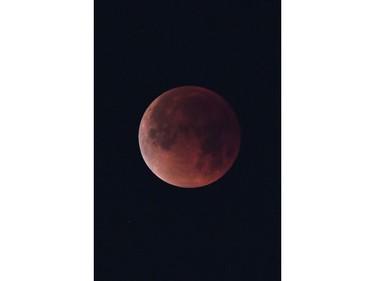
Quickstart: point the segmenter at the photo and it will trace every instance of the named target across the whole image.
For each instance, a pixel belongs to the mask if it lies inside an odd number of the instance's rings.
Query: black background
[[[175,1],[165,5],[158,1],[119,1],[95,0],[95,167],[95,277],[96,281],[127,280],[192,280],[280,280],[280,179],[281,175],[280,126],[280,1],[206,1],[197,2]],[[242,131],[241,150],[231,170],[220,180],[206,187],[195,189],[176,188],[161,181],[148,169],[141,156],[138,144],[138,127],[145,109],[157,96],[169,89],[183,85],[197,85],[213,90],[225,98],[237,114]]]

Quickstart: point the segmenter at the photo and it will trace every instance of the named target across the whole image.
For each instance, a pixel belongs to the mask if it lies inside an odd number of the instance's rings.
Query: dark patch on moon
[[[151,128],[148,133],[148,137],[151,139],[156,139],[157,137],[157,133],[156,129],[152,128]]]
[[[191,134],[192,129],[194,129],[191,125],[185,124],[178,124],[177,129],[175,130],[177,130],[179,134],[183,135],[183,137],[188,138]]]
[[[175,126],[165,125],[160,125],[155,129],[156,128],[151,128],[148,133],[148,136],[154,145],[160,146],[162,149],[166,150],[170,150],[172,146],[176,141],[177,132],[174,127]]]
[[[218,120],[213,120],[205,126],[205,137],[203,141],[201,146],[202,152],[202,156],[210,155],[212,157],[212,161],[210,161],[210,169],[215,170],[221,168],[223,164],[223,155],[222,150],[225,145],[222,140],[223,130],[221,122]]]

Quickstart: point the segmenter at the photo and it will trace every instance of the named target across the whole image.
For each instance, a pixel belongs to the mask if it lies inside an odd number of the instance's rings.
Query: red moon
[[[141,120],[138,137],[141,153],[145,162],[154,174],[164,181],[172,185],[184,188],[196,188],[210,184],[218,180],[230,169],[238,155],[240,146],[240,128],[235,114],[230,106],[222,97],[210,90],[196,86],[185,86],[172,89],[164,93],[154,100],[147,109]]]

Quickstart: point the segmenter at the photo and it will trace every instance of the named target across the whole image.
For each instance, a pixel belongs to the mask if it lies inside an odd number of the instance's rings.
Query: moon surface
[[[182,86],[167,91],[154,100],[145,111],[140,124],[138,137],[141,154],[146,164],[157,177],[174,186],[185,188],[193,188],[205,186],[218,180],[230,169],[238,155],[240,146],[240,128],[235,114],[230,106],[222,97],[210,90],[196,86]]]

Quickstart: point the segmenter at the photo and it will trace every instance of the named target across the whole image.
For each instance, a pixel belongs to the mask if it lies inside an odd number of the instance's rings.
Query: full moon
[[[195,188],[205,186],[218,180],[230,169],[238,155],[240,146],[240,128],[235,113],[229,105],[222,97],[210,90],[196,86],[182,86],[167,91],[154,100],[145,111],[140,124],[138,137],[141,154],[145,162],[152,172],[163,181],[175,186],[185,188]]]

